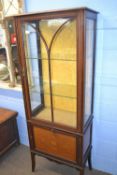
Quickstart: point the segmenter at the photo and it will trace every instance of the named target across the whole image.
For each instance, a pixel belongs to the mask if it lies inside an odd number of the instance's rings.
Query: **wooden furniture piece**
[[[43,12],[32,14],[26,14],[14,17],[15,23],[20,65],[24,98],[30,144],[32,163],[32,169],[34,172],[35,166],[35,155],[39,155],[48,158],[48,159],[74,167],[80,170],[80,175],[84,175],[84,167],[87,159],[91,170],[92,127],[93,113],[93,103],[94,81],[95,57],[96,24],[97,12],[86,8],[81,8],[79,9],[61,10],[57,11]]]
[[[0,157],[3,154],[9,149],[13,146],[17,144],[19,144],[19,137],[18,132],[16,119],[17,115],[17,112],[7,109],[3,108],[0,108]]]

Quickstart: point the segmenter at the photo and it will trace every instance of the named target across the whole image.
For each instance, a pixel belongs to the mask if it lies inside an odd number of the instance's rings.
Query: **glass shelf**
[[[75,99],[76,97],[76,87],[75,85],[61,84],[52,84],[52,96],[56,96],[64,98],[68,98]],[[43,84],[43,88],[41,85],[41,91],[40,89],[39,91],[40,88],[37,88],[37,86],[35,90],[35,87],[34,87],[30,88],[31,92],[39,94],[41,93],[46,95],[50,95],[49,84],[50,83],[44,82]]]
[[[75,112],[71,112],[63,110],[58,109],[54,109],[54,117],[55,115],[54,120],[54,122],[57,123],[61,124],[75,128],[76,128],[76,114]],[[42,111],[35,116],[35,119],[38,119],[47,121],[51,122],[52,120],[50,110],[50,108],[44,108]]]
[[[50,60],[65,61],[77,61],[74,59],[63,59],[51,58]],[[46,58],[25,58],[28,60],[43,60],[41,61],[45,60],[48,61],[48,59]]]

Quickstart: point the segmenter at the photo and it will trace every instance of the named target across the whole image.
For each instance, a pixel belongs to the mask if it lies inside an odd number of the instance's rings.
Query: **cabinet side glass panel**
[[[93,77],[93,68],[94,56],[93,58],[94,52],[94,20],[90,19],[87,19],[86,22],[86,55],[85,72],[85,97],[84,102],[85,100],[84,109],[84,124],[86,123],[93,111],[91,111],[92,109],[92,89],[93,81],[92,83]]]
[[[41,48],[42,46],[45,51],[46,49],[44,45],[40,36],[40,33],[38,32],[39,22],[34,22],[36,23],[24,23],[22,27],[23,31],[23,36],[25,55],[26,63],[26,67],[28,79],[28,83],[30,100],[32,115],[33,118],[44,120],[51,121],[51,117],[50,98],[49,77],[48,62],[47,56],[47,52],[45,52],[45,58],[42,58],[41,53]]]

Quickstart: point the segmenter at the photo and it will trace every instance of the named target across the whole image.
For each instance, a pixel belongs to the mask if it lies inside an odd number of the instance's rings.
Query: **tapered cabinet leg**
[[[31,156],[32,164],[32,172],[36,171],[35,170],[35,154],[31,152]]]
[[[91,153],[91,149],[90,152],[88,156],[88,160],[89,170],[92,170],[92,164]]]
[[[80,175],[84,175],[84,169],[83,169],[81,170],[80,171]]]

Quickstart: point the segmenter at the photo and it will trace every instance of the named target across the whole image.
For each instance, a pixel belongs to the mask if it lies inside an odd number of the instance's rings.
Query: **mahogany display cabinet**
[[[81,8],[79,9],[74,9],[54,11],[43,12],[30,14],[26,14],[14,17],[16,30],[17,42],[18,47],[20,68],[25,106],[30,144],[31,157],[32,159],[32,171],[35,171],[35,155],[42,156],[51,160],[71,166],[80,170],[80,175],[84,175],[84,169],[86,161],[88,160],[90,170],[91,168],[92,128],[93,112],[94,75],[95,63],[95,53],[96,31],[96,22],[97,12],[94,11],[87,8]]]

